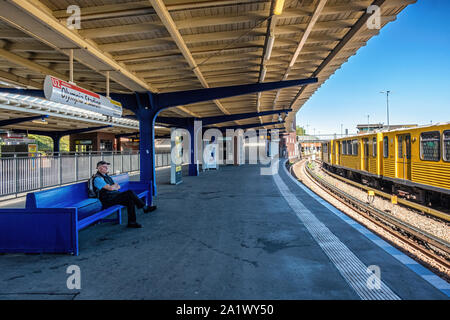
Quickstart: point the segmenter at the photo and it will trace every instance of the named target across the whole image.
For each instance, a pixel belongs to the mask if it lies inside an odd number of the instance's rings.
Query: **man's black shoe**
[[[139,223],[135,222],[131,222],[133,223],[128,223],[127,227],[130,228],[140,228],[142,227]]]
[[[157,207],[155,206],[147,206],[143,207],[144,214],[145,213],[151,212],[157,209]]]

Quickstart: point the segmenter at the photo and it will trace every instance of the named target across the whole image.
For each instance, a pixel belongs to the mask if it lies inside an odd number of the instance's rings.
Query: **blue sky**
[[[390,124],[403,124],[410,123],[425,124],[450,121],[450,22],[450,0],[419,0],[414,4],[410,5],[399,14],[396,20],[388,24],[351,58],[322,85],[297,113],[297,125],[308,127],[309,134],[318,133],[340,133],[341,124],[351,132],[356,132],[356,124],[367,123],[367,114],[371,123],[386,123],[386,96],[378,92],[386,90],[391,90],[389,102]]]

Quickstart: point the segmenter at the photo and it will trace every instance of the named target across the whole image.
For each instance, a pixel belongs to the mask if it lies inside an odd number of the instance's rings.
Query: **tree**
[[[301,135],[305,135],[305,129],[303,127],[297,126],[296,127],[296,135],[301,136]]]

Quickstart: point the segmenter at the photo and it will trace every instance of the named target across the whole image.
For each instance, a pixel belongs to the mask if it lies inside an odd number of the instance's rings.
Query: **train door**
[[[341,145],[339,141],[337,141],[336,144],[336,149],[335,147],[336,153],[336,165],[340,165],[341,161]]]
[[[364,139],[363,140],[364,151],[363,156],[363,170],[368,171],[369,167],[369,140],[366,138]]]
[[[404,152],[405,158],[404,156],[405,161],[404,170],[405,173],[404,174],[405,179],[410,180],[411,180],[411,138],[410,134],[405,134],[404,137],[404,146],[405,154]]]
[[[397,169],[396,176],[397,178],[411,180],[411,139],[410,134],[397,135],[397,150],[396,155]]]

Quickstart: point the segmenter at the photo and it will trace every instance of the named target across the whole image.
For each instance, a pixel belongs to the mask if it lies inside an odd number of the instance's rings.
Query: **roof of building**
[[[321,141],[321,139],[319,137],[311,135],[300,135],[302,136],[297,136],[297,141],[300,142],[312,142]]]

